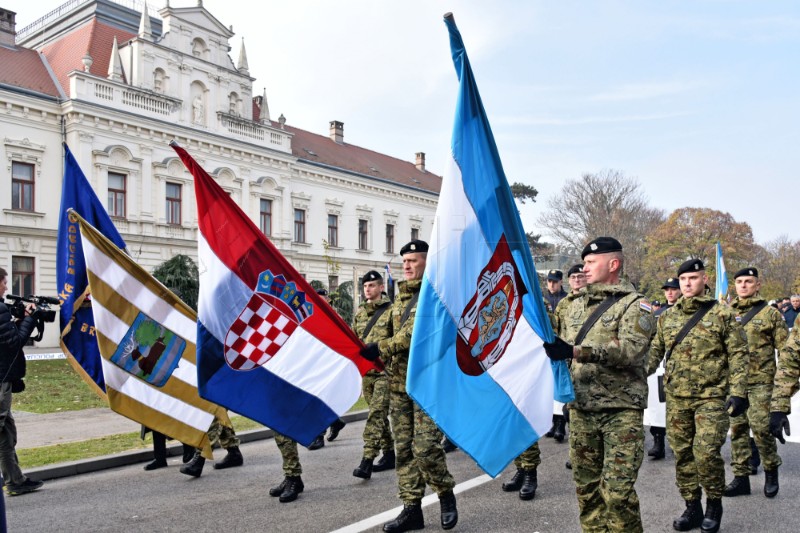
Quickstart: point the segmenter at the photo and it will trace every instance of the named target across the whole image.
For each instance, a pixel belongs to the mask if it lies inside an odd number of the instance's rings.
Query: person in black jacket
[[[36,310],[32,304],[27,308],[25,319],[18,321],[13,319],[7,306],[2,302],[8,287],[8,272],[0,267],[0,468],[5,485],[5,490],[10,497],[37,490],[43,485],[43,481],[33,480],[25,476],[20,469],[15,449],[17,438],[15,422],[11,411],[12,399],[12,392],[22,390],[26,367],[24,354],[22,350],[35,326],[35,321],[31,314]]]

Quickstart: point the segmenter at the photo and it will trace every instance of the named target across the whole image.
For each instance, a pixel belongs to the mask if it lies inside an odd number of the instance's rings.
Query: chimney
[[[15,47],[16,26],[15,19],[16,13],[0,7],[0,45],[7,45],[5,46]]]
[[[343,144],[343,123],[338,121],[330,121],[330,138],[334,141],[339,144]]]
[[[416,155],[416,161],[415,165],[418,170],[422,172],[425,172],[425,153],[423,152],[417,152]]]

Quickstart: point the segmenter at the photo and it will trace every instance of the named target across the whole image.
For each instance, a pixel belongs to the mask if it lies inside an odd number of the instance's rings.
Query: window
[[[306,243],[305,210],[301,209],[294,209],[294,241],[300,243]]]
[[[35,279],[34,258],[28,257],[12,256],[12,293],[21,296],[28,296],[34,294],[35,290]]]
[[[329,275],[328,278],[328,282],[329,290],[332,292],[337,290],[339,282],[339,277],[336,275]]]
[[[30,211],[34,211],[34,164],[29,164],[16,162],[12,162],[12,209]]]
[[[182,185],[171,183],[166,183],[166,223],[172,225],[181,225],[182,221],[181,205]]]
[[[358,224],[358,246],[360,250],[368,250],[368,221],[364,219],[359,219]]]
[[[108,213],[111,217],[125,218],[126,214],[126,175],[112,172],[108,172],[108,201],[107,205]]]
[[[338,247],[338,215],[328,214],[328,245],[332,247]]]
[[[419,228],[412,228],[411,231],[411,240],[418,240],[419,238]]]
[[[270,236],[272,235],[272,200],[266,199],[260,199],[260,226],[261,230],[265,235]]]
[[[394,254],[394,234],[395,226],[392,224],[386,224],[386,250],[385,248],[386,253]]]

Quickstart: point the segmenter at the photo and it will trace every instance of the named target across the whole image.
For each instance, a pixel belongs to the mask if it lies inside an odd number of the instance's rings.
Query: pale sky
[[[781,235],[800,241],[797,206],[800,175],[800,3],[794,1],[654,0],[492,0],[314,0],[271,1],[204,0],[205,8],[237,34],[231,42],[234,63],[243,37],[256,95],[266,87],[272,119],[283,113],[291,125],[327,136],[330,119],[345,122],[345,141],[413,162],[415,151],[427,152],[427,169],[442,174],[450,141],[457,86],[443,14],[451,10],[462,33],[509,181],[525,182],[539,189],[539,200],[522,208],[525,230],[537,232],[536,219],[566,180],[611,167],[639,180],[652,205],[670,212],[683,206],[718,208],[751,225],[757,242],[762,244]],[[63,4],[56,0],[0,0],[0,6],[17,12],[18,29]],[[171,0],[174,7],[195,6],[195,0]],[[165,0],[152,0],[149,5],[161,7]]]

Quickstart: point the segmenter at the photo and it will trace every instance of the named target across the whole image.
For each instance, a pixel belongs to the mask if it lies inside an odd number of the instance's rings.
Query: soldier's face
[[[679,275],[679,282],[682,295],[686,298],[697,296],[703,294],[708,278],[704,271],[697,272],[690,272]]]
[[[585,257],[583,271],[585,275],[587,284],[602,283],[608,283],[620,269],[621,263],[618,257],[610,253],[604,254],[590,254]]]
[[[380,297],[383,290],[384,286],[381,282],[376,280],[377,281],[369,281],[364,283],[363,286],[364,293],[367,301],[372,302],[377,301]]]
[[[760,288],[760,281],[754,276],[741,276],[735,279],[735,288],[738,298],[748,298],[754,296]]]
[[[562,287],[562,281],[556,280],[552,280],[548,279],[547,282],[547,286],[550,293],[553,294],[559,293]]]
[[[569,276],[569,280],[570,286],[573,291],[577,291],[586,286],[587,284],[586,275],[581,272],[580,273],[576,273]]]
[[[403,264],[403,275],[406,280],[414,280],[422,278],[426,263],[426,254],[416,252],[414,253],[408,253],[404,255],[402,260]]]
[[[669,287],[664,290],[665,297],[669,305],[674,305],[677,300],[680,296],[681,292],[679,288],[675,288]]]
[[[0,298],[3,298],[8,289],[7,280],[8,280],[7,276],[4,276],[0,281]]]

